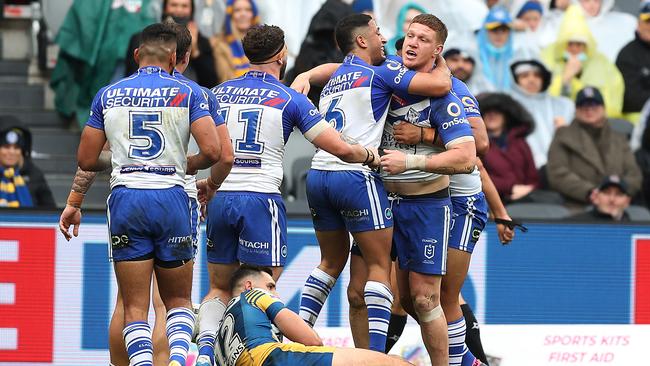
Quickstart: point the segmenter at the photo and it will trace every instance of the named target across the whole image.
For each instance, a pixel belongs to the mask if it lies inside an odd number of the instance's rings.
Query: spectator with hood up
[[[620,52],[617,57],[616,64],[624,79],[625,83],[625,89],[623,105],[623,112],[628,120],[634,123],[638,122],[639,114],[647,100],[650,99],[650,1],[645,1],[641,6],[636,33],[635,39],[628,43]]]
[[[522,4],[512,4],[519,7],[514,13],[515,17],[513,24],[515,31],[515,48],[519,54],[525,53],[527,58],[538,58],[543,46],[542,40],[544,7],[541,2],[534,0],[526,1]]]
[[[520,60],[511,65],[512,76],[515,81],[511,95],[522,104],[533,117],[535,122],[535,127],[526,139],[531,150],[535,161],[535,166],[539,169],[547,163],[548,150],[557,128],[567,125],[573,119],[575,108],[571,100],[565,97],[557,97],[549,95],[547,91],[551,81],[551,73],[542,63],[536,60]]]
[[[410,2],[401,7],[397,17],[394,37],[392,38],[386,43],[385,48],[388,55],[394,55],[396,50],[395,49],[395,44],[397,40],[405,36],[407,32],[412,20],[418,15],[423,14],[428,12],[425,9],[416,3]]]
[[[503,201],[516,201],[526,196],[538,187],[539,179],[531,151],[526,141],[526,136],[534,129],[534,122],[532,116],[526,111],[522,105],[506,94],[496,93],[487,93],[479,96],[478,100],[490,141],[490,148],[482,161]]]
[[[500,6],[496,6],[491,8],[486,18],[482,28],[478,31],[478,46],[480,62],[480,70],[489,83],[498,91],[509,91],[511,87],[511,79],[509,67],[514,55],[513,36],[511,29],[512,20],[506,9]]]
[[[486,80],[482,73],[478,71],[475,59],[470,53],[460,48],[450,48],[444,52],[443,56],[453,76],[464,82],[473,94],[477,95],[484,92],[490,92],[495,91],[493,85]]]
[[[571,200],[581,203],[589,203],[591,195],[605,177],[612,175],[616,175],[626,182],[630,196],[634,196],[640,189],[642,176],[625,136],[614,131],[609,125],[605,111],[605,100],[598,89],[594,87],[586,87],[577,94],[575,119],[569,126],[558,129],[549,149],[547,168],[548,179],[551,187],[555,190]]]
[[[632,15],[611,10],[615,4],[615,0],[578,0],[577,2],[582,9],[587,21],[590,30],[597,42],[598,51],[605,55],[610,62],[614,62],[620,50],[630,41],[634,39],[634,32],[637,24],[635,19]]]
[[[574,4],[567,9],[559,30],[557,42],[546,48],[542,53],[543,62],[549,67],[553,74],[552,82],[549,88],[549,94],[556,96],[563,95],[575,100],[578,91],[588,85],[597,87],[603,95],[608,117],[617,117],[621,115],[624,89],[624,83],[621,74],[614,64],[607,59],[604,55],[597,50],[596,43],[588,27],[581,10]]]

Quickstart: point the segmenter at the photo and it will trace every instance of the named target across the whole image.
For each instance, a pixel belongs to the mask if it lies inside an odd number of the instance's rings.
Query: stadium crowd
[[[511,219],[503,203],[553,203],[575,208],[577,219],[618,221],[630,219],[625,208],[644,199],[643,165],[648,125],[639,120],[649,107],[626,105],[627,79],[640,80],[620,65],[640,60],[638,42],[643,42],[644,27],[650,22],[650,3],[642,2],[637,18],[610,10],[614,2],[592,0],[541,2],[484,3],[486,14],[458,13],[470,27],[458,27],[451,17],[446,24],[431,9],[410,3],[399,8],[394,36],[388,42],[381,32],[371,1],[327,0],[313,18],[291,69],[287,71],[290,51],[282,28],[260,23],[264,17],[253,0],[226,0],[222,33],[205,32],[196,22],[204,17],[191,0],[163,0],[160,21],[119,35],[124,59],[111,54],[115,72],[80,82],[73,76],[93,70],[73,70],[73,52],[62,43],[61,57],[51,81],[62,112],[75,110],[81,123],[84,94],[92,94],[78,152],[78,167],[59,227],[68,240],[78,234],[83,199],[98,172],[113,169],[108,206],[110,249],[119,290],[111,325],[111,364],[153,365],[155,359],[172,366],[185,366],[190,341],[196,336],[200,366],[327,365],[407,365],[406,361],[385,355],[403,330],[407,313],[417,321],[432,366],[486,366],[485,355],[467,326],[460,291],[468,271],[471,255],[491,212],[502,244],[512,241],[518,222]],[[280,192],[285,144],[295,128],[317,149],[306,177],[306,195],[321,253],[321,262],[309,275],[302,290],[299,315],[286,308],[274,293],[287,257],[286,211]],[[313,327],[351,252],[348,297],[354,348],[324,347]],[[29,190],[15,168],[25,169],[26,134],[15,127],[1,134],[2,195],[16,206],[31,206]],[[210,288],[195,314],[190,299],[200,217],[207,219],[207,254]],[[152,282],[157,323],[153,331],[147,320]],[[640,148],[635,157],[629,139],[638,135]],[[75,101],[62,94],[69,87],[77,89]],[[88,2],[76,1],[72,11],[81,11]],[[208,169],[208,178],[199,179],[196,172]],[[191,135],[197,146],[187,146]],[[203,12],[214,4],[205,1]],[[295,343],[282,343],[283,336]]]

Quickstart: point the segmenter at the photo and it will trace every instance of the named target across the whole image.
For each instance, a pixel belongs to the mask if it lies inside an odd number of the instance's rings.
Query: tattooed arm
[[[473,139],[468,141],[460,142],[448,147],[446,151],[432,155],[421,155],[405,154],[402,152],[394,150],[384,150],[385,155],[381,156],[381,166],[383,170],[390,174],[398,174],[408,170],[418,170],[447,175],[460,174],[468,174],[473,171],[476,161],[476,149]]]

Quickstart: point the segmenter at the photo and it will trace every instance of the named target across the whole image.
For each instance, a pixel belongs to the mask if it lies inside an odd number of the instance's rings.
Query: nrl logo
[[[427,259],[431,259],[434,257],[435,247],[433,244],[428,244],[424,246],[424,255]]]

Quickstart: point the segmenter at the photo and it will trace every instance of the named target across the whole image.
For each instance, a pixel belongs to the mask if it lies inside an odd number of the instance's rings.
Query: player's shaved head
[[[230,286],[233,292],[234,291],[241,287],[246,280],[253,280],[261,276],[265,273],[272,277],[272,270],[267,267],[257,266],[242,264],[233,274],[230,280]]]
[[[175,27],[168,23],[156,23],[146,27],[141,34],[141,42],[137,52],[140,61],[144,60],[156,62],[165,63],[170,59],[170,55],[173,55],[173,65],[176,59],[175,55],[177,47],[177,36]]]
[[[447,38],[448,34],[448,30],[445,24],[439,18],[434,15],[430,14],[420,14],[413,18],[411,24],[415,23],[424,25],[436,32],[437,38],[440,43],[444,44]]]
[[[353,14],[345,17],[338,22],[335,29],[335,36],[337,44],[343,54],[345,55],[353,51],[356,45],[356,37],[364,33],[368,30],[363,28],[369,28],[369,22],[373,19],[369,15],[360,13],[358,14]]]

